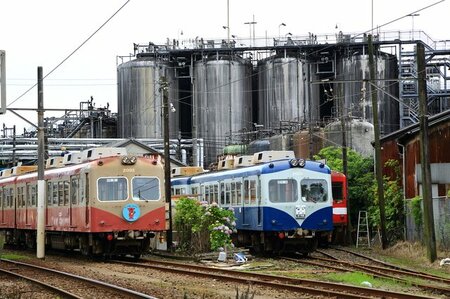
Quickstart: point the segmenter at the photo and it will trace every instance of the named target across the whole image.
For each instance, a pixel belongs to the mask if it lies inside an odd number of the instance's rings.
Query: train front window
[[[301,195],[302,201],[309,202],[326,202],[328,198],[327,189],[327,183],[325,180],[317,179],[305,179],[301,181]]]
[[[133,192],[132,197],[135,200],[160,200],[160,182],[158,178],[154,177],[134,177],[132,180],[132,188]]]
[[[279,179],[277,180],[270,180],[269,185],[269,200],[272,202],[277,203],[292,202],[296,202],[298,198],[297,197],[298,192],[297,181],[293,179]]]
[[[128,191],[126,178],[120,177],[114,178],[108,177],[110,178],[102,178],[98,179],[97,185],[98,193],[98,199],[101,201],[119,201],[126,200],[127,198]]]
[[[332,183],[332,193],[334,202],[338,203],[343,201],[343,183],[339,182],[335,182],[337,183]]]

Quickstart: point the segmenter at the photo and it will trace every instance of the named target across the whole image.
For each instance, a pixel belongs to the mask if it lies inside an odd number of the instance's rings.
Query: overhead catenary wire
[[[46,79],[49,76],[55,71],[65,62],[71,57],[82,47],[95,35],[114,17],[132,0],[128,0],[117,10],[98,28],[86,39],[75,49],[59,63],[53,68],[47,74],[43,76],[42,80]],[[28,89],[18,97],[6,106],[8,107],[16,102],[38,85],[38,83],[36,83]]]

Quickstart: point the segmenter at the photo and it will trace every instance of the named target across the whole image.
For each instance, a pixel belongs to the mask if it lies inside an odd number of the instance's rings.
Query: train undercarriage
[[[93,256],[114,257],[130,255],[136,258],[149,251],[150,247],[150,240],[156,236],[153,232],[128,231],[100,233],[64,232],[57,232],[47,231],[45,235],[45,245],[46,249],[64,250],[71,251],[78,251],[87,256]],[[27,230],[11,229],[5,231],[5,247],[12,246],[21,248],[36,249],[36,230]]]
[[[302,233],[301,235],[296,232],[269,232],[247,231],[240,230],[233,240],[236,245],[248,248],[255,254],[275,254],[298,253],[305,255],[315,251],[317,249],[320,239],[325,238],[329,238],[329,232],[312,233],[310,232]]]

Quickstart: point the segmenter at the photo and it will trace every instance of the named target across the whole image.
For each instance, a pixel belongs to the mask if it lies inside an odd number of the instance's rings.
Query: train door
[[[258,226],[262,226],[263,216],[262,197],[261,194],[261,189],[260,176],[258,176],[256,181],[255,182],[256,186],[255,187],[255,196],[257,200],[257,224]]]
[[[247,215],[246,207],[249,206],[250,200],[250,182],[248,179],[244,179],[243,190],[244,188],[243,198],[244,196],[242,203],[242,207],[243,208],[239,209],[242,219],[243,226],[244,225],[249,225],[249,223]]]
[[[29,211],[31,211],[31,187],[30,183],[26,183],[25,190],[25,195],[26,193],[25,200],[25,224],[27,227],[30,226],[30,222]]]
[[[50,225],[49,220],[49,211],[52,204],[52,183],[48,181],[46,181],[47,188],[46,189],[46,199],[47,203],[46,206],[45,221],[45,225],[48,226]]]
[[[79,185],[79,181],[78,176],[71,176],[70,181],[70,192],[69,213],[69,223],[70,227],[73,227],[77,225],[74,222],[74,214],[76,215],[77,214],[75,210],[78,203]]]
[[[0,188],[0,225],[4,223],[4,199],[3,201],[4,196],[3,192],[3,188]]]
[[[12,206],[13,208],[13,217],[12,215],[13,221],[14,226],[12,227],[17,228],[17,217],[18,207],[17,203],[16,196],[15,197],[16,192],[15,188],[10,188],[10,198],[12,202],[11,208]]]
[[[89,209],[89,204],[90,206],[89,197],[90,191],[89,180],[89,176],[87,172],[85,175],[84,184],[84,188],[81,188],[81,190],[84,190],[84,195],[83,193],[85,208],[85,214],[84,212],[85,224],[87,228],[89,225],[89,216],[90,218]]]

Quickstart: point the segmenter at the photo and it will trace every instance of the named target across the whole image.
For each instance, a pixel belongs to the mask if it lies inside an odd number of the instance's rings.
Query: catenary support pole
[[[426,74],[425,63],[425,53],[424,46],[422,43],[418,43],[416,48],[417,54],[418,88],[419,96],[420,118],[420,146],[421,168],[422,193],[423,199],[423,207],[424,211],[423,215],[424,221],[424,233],[427,250],[427,256],[430,262],[434,262],[437,258],[436,239],[434,226],[433,201],[431,191],[431,172],[429,160],[428,141],[428,126],[426,82],[425,78]]]
[[[169,140],[169,111],[168,92],[168,88],[169,84],[166,78],[162,77],[160,81],[160,89],[163,95],[163,105],[162,105],[164,137],[164,171],[165,169],[164,181],[166,201],[168,208],[168,215],[167,240],[167,250],[171,252],[173,248],[172,245],[173,242],[172,237],[172,216],[171,193],[170,155]]]
[[[371,83],[371,91],[372,105],[373,119],[375,143],[375,167],[377,186],[378,200],[380,215],[380,224],[381,238],[382,248],[386,249],[388,245],[386,233],[386,223],[385,210],[384,191],[383,186],[382,167],[381,154],[380,135],[380,131],[378,115],[378,93],[376,88]],[[370,80],[373,84],[375,79],[374,49],[372,39],[372,35],[368,35],[368,40],[369,63],[370,75]]]
[[[38,79],[38,107],[37,111],[38,115],[38,131],[37,135],[38,139],[38,179],[37,190],[38,194],[37,205],[37,233],[36,240],[37,244],[36,256],[41,259],[45,258],[45,192],[44,163],[44,151],[45,147],[44,134],[44,116],[43,93],[43,82],[42,67],[38,67],[38,73],[37,71]]]

